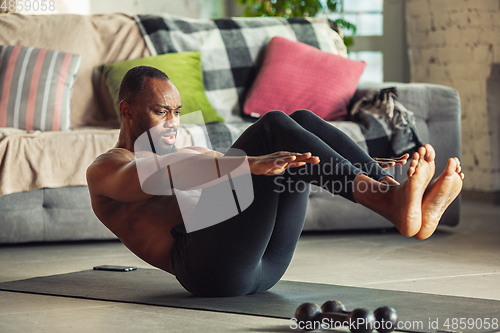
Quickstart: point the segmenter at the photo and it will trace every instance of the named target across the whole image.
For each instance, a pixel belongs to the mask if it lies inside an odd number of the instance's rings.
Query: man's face
[[[136,137],[149,130],[154,142],[157,155],[164,155],[176,151],[175,142],[180,121],[181,99],[178,91],[174,84],[170,81],[164,81],[150,78],[146,78],[144,84],[143,91],[135,98],[134,103],[128,105],[134,115],[135,124],[132,124],[134,133]]]

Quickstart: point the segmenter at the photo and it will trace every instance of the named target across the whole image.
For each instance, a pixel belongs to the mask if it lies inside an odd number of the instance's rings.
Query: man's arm
[[[243,163],[248,161],[250,172],[254,174],[275,175],[281,173],[287,168],[301,166],[307,163],[318,163],[319,159],[308,153],[303,154],[286,152],[279,152],[267,155],[254,157],[240,156],[220,157],[213,151],[208,151],[202,154],[198,153],[188,153],[180,152],[143,159],[148,169],[157,170],[141,184],[137,164],[137,160],[127,153],[113,151],[102,155],[87,169],[87,181],[92,194],[108,197],[118,201],[131,203],[146,200],[154,195],[144,192],[143,188],[147,189],[149,185],[154,189],[169,188],[171,181],[176,189],[183,190],[201,188],[205,185],[214,181],[238,168]],[[214,173],[214,162],[218,170]],[[177,171],[169,174],[169,169]]]
[[[170,193],[171,187],[180,190],[189,190],[200,189],[214,185],[219,182],[227,181],[225,176],[230,173],[233,178],[241,175],[250,173],[246,155],[225,157],[220,155],[215,151],[207,151],[203,153],[187,150],[177,152],[165,155],[145,158],[137,160],[137,167],[139,174],[139,179],[142,185],[143,190],[149,193]]]
[[[214,185],[218,182],[225,181],[224,176],[231,174],[231,178],[251,173],[257,175],[276,175],[282,173],[288,168],[301,166],[307,163],[319,163],[319,157],[311,157],[311,153],[296,153],[281,151],[270,154],[259,156],[246,156],[242,151],[234,152],[240,156],[225,156],[215,151],[209,151],[199,154],[187,155],[187,158],[173,158],[173,154],[184,154],[180,152],[163,156],[159,156],[155,166],[150,162],[149,168],[156,171],[158,167],[162,168],[144,182],[144,176],[139,177],[143,183],[143,189],[146,183],[152,186],[153,191],[147,191],[155,193],[159,190],[158,185],[165,186],[172,184],[175,189],[183,190],[198,189]]]
[[[110,198],[122,202],[132,203],[149,199],[154,195],[145,192],[155,193],[170,189],[170,180],[167,166],[176,171],[172,176],[175,189],[183,190],[198,188],[219,178],[218,172],[214,172],[216,151],[207,151],[203,154],[193,151],[174,153],[154,158],[141,159],[145,164],[140,165],[139,170],[145,167],[156,171],[144,181],[140,181],[137,160],[133,153],[123,150],[113,150],[98,157],[88,168],[86,173],[89,190],[92,194]],[[225,157],[218,155],[217,162],[221,176],[233,171],[245,161],[246,156],[232,157]],[[156,164],[158,160],[163,167],[158,169]]]
[[[106,197],[122,202],[131,203],[146,200],[153,196],[142,191],[138,176],[136,165],[132,155],[125,153],[115,151],[111,151],[100,156],[87,168],[86,175],[89,191],[94,195]]]

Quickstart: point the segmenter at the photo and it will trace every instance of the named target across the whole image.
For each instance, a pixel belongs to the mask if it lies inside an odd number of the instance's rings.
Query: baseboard
[[[467,201],[481,202],[483,203],[495,205],[500,205],[500,191],[490,192],[486,192],[467,190],[463,190],[461,194],[462,194],[462,200]]]

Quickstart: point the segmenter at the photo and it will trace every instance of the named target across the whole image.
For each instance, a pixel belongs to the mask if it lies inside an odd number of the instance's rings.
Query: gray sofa
[[[101,127],[104,134],[107,128],[117,128],[116,117],[111,110],[110,101],[106,99],[92,75],[92,69],[101,64],[142,57],[150,55],[142,40],[133,18],[118,14],[90,17],[70,15],[25,18],[21,16],[0,17],[0,27],[5,33],[0,36],[0,45],[13,43],[61,50],[81,54],[85,57],[74,88],[79,92],[71,103],[73,129],[87,126]],[[87,185],[76,186],[48,187],[0,196],[0,243],[109,239],[116,238],[96,217],[92,211]],[[415,112],[419,134],[422,140],[433,145],[437,153],[436,165],[438,173],[443,169],[449,157],[460,156],[461,147],[460,126],[460,100],[456,90],[442,86],[423,84],[384,83],[380,84],[360,84],[352,102],[361,98],[368,90],[396,85],[399,93],[398,100],[410,110]],[[310,194],[305,230],[336,230],[389,228],[393,225],[380,216],[361,206],[313,187]],[[454,226],[459,222],[460,202],[459,197],[447,210],[441,221],[442,225]],[[54,34],[48,31],[41,35],[32,35],[33,27],[41,26],[64,31],[57,39],[53,38]],[[402,181],[405,177],[407,165],[393,170],[397,180]],[[80,36],[85,31],[88,39],[78,40],[74,36]],[[234,126],[242,128],[247,126],[242,121]],[[116,134],[114,129],[107,139]]]
[[[98,221],[91,208],[87,186],[72,186],[59,188],[44,188],[32,191],[12,194],[0,197],[0,243],[97,239],[106,239],[116,237]],[[398,87],[399,99],[409,110],[415,110],[419,134],[424,141],[433,145],[437,151],[436,165],[437,173],[444,168],[449,157],[455,156],[460,157],[460,100],[456,90],[441,86],[425,84],[394,84]],[[312,188],[308,207],[305,230],[339,230],[389,228],[393,225],[377,214],[361,206],[317,188]],[[459,223],[460,214],[460,196],[448,209],[441,220],[440,225],[453,226]],[[354,99],[360,99],[369,89],[395,85],[385,83],[381,84],[360,85]],[[397,180],[401,181],[405,178],[407,167],[403,166],[393,170]]]

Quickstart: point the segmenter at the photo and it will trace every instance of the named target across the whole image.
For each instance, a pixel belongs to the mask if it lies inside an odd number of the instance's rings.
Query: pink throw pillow
[[[366,66],[365,62],[356,61],[322,51],[312,46],[280,37],[273,37],[266,49],[263,64],[247,96],[244,107],[244,114],[255,116],[261,116],[270,110],[281,110],[288,114],[299,109],[307,109],[313,112],[325,120],[343,120],[347,114],[347,107],[356,90],[358,82]]]

